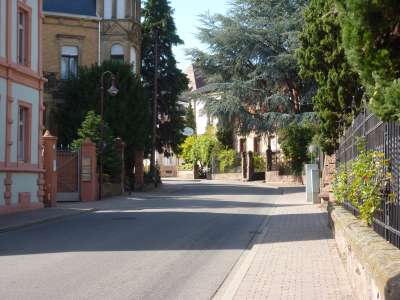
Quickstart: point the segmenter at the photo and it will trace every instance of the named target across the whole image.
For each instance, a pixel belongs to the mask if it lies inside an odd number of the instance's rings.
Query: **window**
[[[254,140],[254,153],[259,154],[260,152],[260,143],[261,139],[259,137],[255,137]]]
[[[78,70],[78,56],[79,52],[78,47],[74,46],[63,46],[61,52],[61,79],[64,80],[77,76]]]
[[[131,10],[132,8],[131,15],[135,20],[137,20],[137,16],[138,18],[136,10],[137,6],[136,8],[137,5],[136,0],[132,0],[132,4],[130,5],[132,5]]]
[[[29,162],[30,158],[30,110],[29,106],[21,105],[20,104],[18,112],[18,134],[17,153],[17,157],[19,162]]]
[[[112,46],[111,51],[111,60],[117,61],[120,62],[124,62],[124,49],[120,44],[116,44]]]
[[[133,75],[134,74],[136,73],[136,60],[137,62],[136,53],[136,49],[133,47],[131,47],[130,56],[130,62]]]
[[[125,14],[126,8],[126,0],[104,0],[104,19],[115,19],[113,18],[121,19],[125,19],[126,17],[126,12]]]
[[[113,15],[113,0],[104,0],[104,19],[112,19]]]
[[[241,140],[240,138],[240,152],[242,153],[247,151],[246,142],[247,142],[246,139],[242,138]]]
[[[117,14],[116,12],[117,19],[124,19],[125,17],[125,6],[126,8],[125,0],[116,0],[117,2]]]
[[[29,36],[30,20],[28,11],[21,7],[18,7],[18,15],[17,22],[18,20],[17,29],[18,29],[17,34],[17,60],[18,64],[20,64],[28,66],[29,64],[30,48],[29,50],[30,45],[29,41],[30,35]]]

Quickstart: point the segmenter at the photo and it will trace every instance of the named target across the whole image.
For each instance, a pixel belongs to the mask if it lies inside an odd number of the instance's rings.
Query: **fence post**
[[[94,201],[98,199],[98,190],[97,169],[96,146],[90,139],[86,138],[81,147],[81,157],[80,155],[81,162],[80,164],[81,168],[79,173],[80,187],[80,197],[81,201],[85,202]]]
[[[247,181],[252,181],[254,178],[254,159],[253,152],[251,151],[249,151],[247,157],[248,155],[247,164]]]
[[[43,167],[45,171],[44,176],[45,185],[44,190],[44,204],[48,207],[52,207],[56,206],[57,186],[57,148],[56,150],[57,137],[53,137],[47,129],[43,137]]]
[[[245,152],[241,152],[241,157],[242,173],[242,179],[243,181],[247,179],[247,153]]]
[[[118,137],[115,140],[117,148],[119,151],[121,163],[121,171],[120,176],[121,192],[122,194],[125,193],[125,151],[126,144],[122,141],[122,139]]]

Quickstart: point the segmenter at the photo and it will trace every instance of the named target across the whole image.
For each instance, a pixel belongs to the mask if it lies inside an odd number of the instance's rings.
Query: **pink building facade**
[[[41,43],[42,21],[42,0],[0,0],[0,214],[32,209],[43,207],[44,188],[43,173],[42,144],[41,138],[42,134],[43,98],[43,87],[44,79],[42,75]]]

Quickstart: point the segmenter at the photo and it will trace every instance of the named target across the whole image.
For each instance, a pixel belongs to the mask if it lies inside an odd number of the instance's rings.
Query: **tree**
[[[189,105],[187,109],[186,110],[185,122],[185,126],[191,128],[196,132],[196,119],[192,104],[193,103],[189,102]]]
[[[220,172],[225,172],[227,168],[233,167],[237,161],[237,154],[235,150],[234,149],[230,149],[226,148],[219,151],[218,155],[218,159],[219,167]]]
[[[302,10],[307,1],[241,0],[233,0],[232,8],[227,15],[202,15],[203,23],[199,33],[199,39],[208,46],[209,52],[194,49],[189,52],[196,68],[200,70],[207,80],[208,85],[204,88],[199,90],[199,95],[206,93],[210,95],[206,107],[210,114],[217,117],[234,118],[239,131],[244,134],[254,131],[261,133],[270,133],[275,132],[277,128],[294,120],[304,119],[313,115],[305,113],[312,111],[310,95],[312,91],[309,83],[304,81],[299,77],[295,51],[299,44],[298,39],[298,32],[302,25]]]
[[[84,120],[78,130],[78,138],[72,142],[72,149],[79,150],[86,138],[89,138],[92,142],[96,144],[96,152],[98,157],[101,153],[100,144],[101,139],[100,120],[100,116],[93,111],[89,111],[86,115]],[[121,173],[121,168],[122,164],[115,143],[115,139],[111,129],[109,128],[108,124],[105,124],[105,129],[104,138],[105,146],[103,156],[103,169],[104,173],[113,176],[119,176]],[[99,163],[99,159],[97,162]]]
[[[342,132],[351,122],[354,115],[360,105],[363,93],[359,80],[358,75],[352,71],[346,57],[342,42],[341,33],[341,29],[337,9],[335,5],[335,0],[311,0],[305,12],[305,22],[303,30],[300,36],[301,46],[298,52],[298,58],[300,66],[300,74],[303,78],[314,80],[317,85],[317,92],[313,99],[314,109],[318,115],[319,119],[319,125],[320,144],[323,151],[332,154],[338,147],[338,139]]]
[[[369,99],[370,106],[377,115],[385,120],[400,120],[400,13],[400,2],[396,0],[336,0],[339,5],[340,19],[342,29],[343,43],[349,61],[353,68],[359,75]]]
[[[214,134],[208,130],[206,134],[201,135],[197,136],[191,136],[186,138],[184,142],[181,146],[182,157],[185,161],[194,165],[199,165],[202,170],[211,167],[211,163],[216,151],[220,146]]]
[[[101,74],[105,71],[110,71],[117,75],[116,82],[119,90],[118,94],[114,97],[105,96],[105,121],[116,136],[121,138],[126,143],[126,174],[131,176],[135,159],[135,152],[144,150],[145,146],[149,144],[150,119],[148,99],[142,86],[139,79],[132,74],[130,65],[111,61],[106,61],[100,66],[94,65],[90,67],[84,67],[79,69],[79,76],[71,79],[64,82],[60,89],[60,94],[63,100],[58,111],[57,119],[59,130],[59,139],[60,143],[67,145],[71,144],[73,140],[77,138],[78,127],[83,121],[87,112],[92,110],[99,114],[100,110],[100,80]],[[110,86],[110,80],[105,81],[106,86]]]
[[[184,114],[184,107],[179,102],[179,95],[188,87],[188,80],[185,74],[177,68],[175,59],[172,51],[172,47],[183,43],[176,32],[176,28],[173,17],[173,12],[167,0],[148,0],[145,4],[143,9],[142,38],[142,75],[146,89],[149,95],[153,95],[154,87],[155,63],[155,46],[157,40],[159,57],[157,101],[158,120],[157,127],[157,149],[161,152],[171,149],[176,153],[179,151],[178,147],[184,139],[182,132],[185,125]]]
[[[304,163],[306,163],[309,159],[308,151],[308,147],[312,140],[314,134],[312,126],[306,125],[300,125],[296,123],[292,123],[285,128],[282,128],[279,132],[279,142],[283,152],[285,156],[288,160],[292,171],[296,176],[300,176],[302,172]]]

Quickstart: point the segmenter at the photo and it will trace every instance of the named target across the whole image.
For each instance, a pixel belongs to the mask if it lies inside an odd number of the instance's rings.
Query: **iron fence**
[[[347,165],[353,158],[357,157],[358,153],[357,142],[359,138],[365,138],[367,150],[373,149],[384,153],[389,162],[389,166],[385,172],[392,172],[392,179],[389,187],[387,187],[382,198],[380,207],[376,212],[374,219],[373,226],[374,230],[388,241],[400,249],[400,199],[399,195],[400,179],[400,124],[393,122],[383,122],[365,108],[354,120],[352,125],[344,133],[340,140],[340,146],[337,152],[337,165],[342,164]],[[359,210],[350,203],[345,201],[344,205],[348,210],[357,215]],[[389,192],[394,193],[395,198],[389,200]]]

